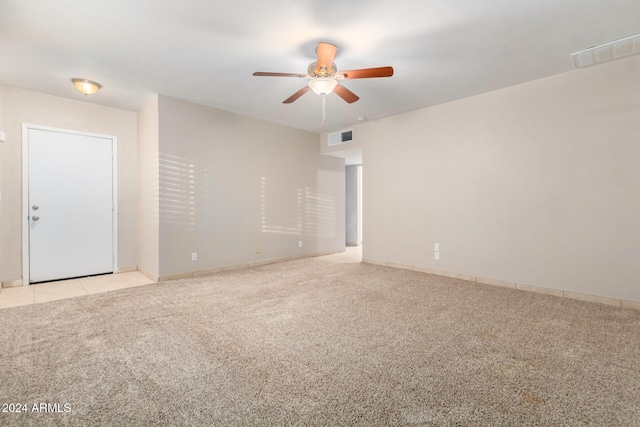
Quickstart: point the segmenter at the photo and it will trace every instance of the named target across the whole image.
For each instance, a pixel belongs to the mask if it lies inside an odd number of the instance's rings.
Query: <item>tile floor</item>
[[[0,309],[10,307],[41,303],[51,301],[104,292],[136,286],[150,284],[155,282],[137,271],[122,273],[97,276],[53,282],[38,284],[27,286],[20,286],[0,289]]]
[[[7,288],[0,288],[0,309],[4,308],[41,303],[55,300],[66,299],[131,287],[156,283],[137,271],[129,272],[82,278],[24,286],[19,286]],[[362,247],[347,247],[344,253],[330,256],[334,262],[360,262],[362,255]]]

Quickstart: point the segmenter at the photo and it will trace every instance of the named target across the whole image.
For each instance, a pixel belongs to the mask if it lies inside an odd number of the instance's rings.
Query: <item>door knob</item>
[[[32,208],[34,210],[38,210],[39,208],[39,206],[37,205],[33,205]]]
[[[37,221],[39,220],[39,216],[35,215],[33,217],[32,215],[32,219],[33,221]]]

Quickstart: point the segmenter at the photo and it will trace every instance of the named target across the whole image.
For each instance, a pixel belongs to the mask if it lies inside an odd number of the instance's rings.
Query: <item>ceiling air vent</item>
[[[348,143],[353,141],[353,129],[352,129],[334,133],[328,135],[328,146],[333,146]]]
[[[638,34],[590,48],[571,54],[576,68],[582,68],[598,64],[620,58],[640,53],[640,34]]]

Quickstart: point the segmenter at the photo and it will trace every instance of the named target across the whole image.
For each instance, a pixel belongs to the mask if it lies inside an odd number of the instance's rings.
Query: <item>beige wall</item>
[[[138,113],[138,179],[139,185],[138,224],[138,266],[141,271],[155,279],[159,277],[159,185],[158,179],[159,167],[159,133],[158,96],[154,96]]]
[[[119,263],[120,269],[134,269],[137,265],[136,241],[137,227],[137,183],[136,112],[127,111],[43,94],[0,85],[0,130],[6,132],[6,142],[0,144],[0,189],[2,196],[0,203],[0,281],[7,282],[20,280],[22,275],[21,242],[21,213],[22,207],[21,194],[21,152],[22,124],[26,123],[65,129],[112,135],[118,137],[118,153]]]
[[[363,148],[364,182],[364,257],[369,259],[588,294],[640,301],[640,58],[635,57],[571,72],[490,93],[357,126],[356,135]],[[441,261],[434,261],[433,244],[441,244]]]
[[[318,135],[166,97],[159,96],[160,146],[160,242],[160,276],[164,277],[217,268],[314,253],[344,250],[344,160],[319,155]],[[191,262],[191,252],[198,252],[198,262]],[[298,248],[298,240],[303,240],[303,248]],[[260,245],[260,253],[255,253],[255,245]]]
[[[119,263],[122,270],[139,268],[152,275],[164,277],[234,265],[344,249],[344,191],[344,160],[319,155],[317,135],[161,96],[154,98],[138,113],[7,87],[0,87],[0,130],[6,132],[7,142],[0,144],[0,281],[9,282],[21,279],[21,127],[24,123],[113,135],[118,137],[119,247]],[[198,262],[191,262],[191,252],[198,252]],[[303,248],[298,248],[298,240],[303,240]],[[255,253],[255,245],[260,245],[260,253]]]

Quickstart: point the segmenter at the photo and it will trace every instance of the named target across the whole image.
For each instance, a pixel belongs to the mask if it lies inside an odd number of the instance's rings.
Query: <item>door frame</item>
[[[24,123],[22,125],[22,281],[24,286],[30,285],[30,270],[29,207],[29,130],[38,130],[62,133],[107,139],[112,141],[112,197],[113,205],[112,209],[113,235],[113,273],[118,272],[118,215],[117,170],[117,136],[85,132]]]

